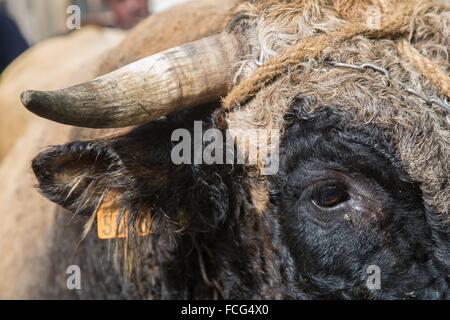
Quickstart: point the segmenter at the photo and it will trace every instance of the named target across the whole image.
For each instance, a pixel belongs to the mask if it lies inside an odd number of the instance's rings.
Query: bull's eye
[[[349,195],[345,189],[341,186],[334,184],[327,184],[318,187],[313,191],[311,197],[311,201],[316,205],[323,208],[331,208],[336,206],[348,200],[349,199]]]

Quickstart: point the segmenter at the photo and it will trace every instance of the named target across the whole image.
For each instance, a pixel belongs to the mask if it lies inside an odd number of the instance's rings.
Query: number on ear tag
[[[127,211],[122,213],[119,206],[115,205],[115,201],[110,198],[103,201],[98,210],[97,215],[98,237],[103,240],[121,238],[126,238],[128,234],[128,220],[129,212]],[[137,226],[137,234],[142,237],[150,235],[151,231],[151,218],[144,218]]]

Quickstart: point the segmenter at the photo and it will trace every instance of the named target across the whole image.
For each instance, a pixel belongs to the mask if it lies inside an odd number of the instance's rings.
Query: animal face
[[[392,146],[377,128],[349,126],[344,119],[328,108],[313,116],[303,113],[298,105],[289,115],[291,124],[286,131],[281,153],[281,171],[272,181],[272,198],[279,212],[286,242],[294,258],[306,292],[318,297],[341,298],[395,298],[402,299],[411,297],[426,298],[445,298],[448,294],[447,285],[438,284],[446,279],[445,272],[438,274],[434,255],[435,245],[431,228],[427,216],[435,214],[425,208],[419,187],[408,178],[398,160],[392,157]],[[376,266],[380,272],[381,288],[371,290],[368,282],[370,266]]]
[[[125,135],[99,143],[77,142],[48,150],[35,159],[33,167],[45,195],[74,212],[89,215],[94,212],[105,190],[120,191],[119,203],[125,208],[133,208],[131,214],[137,219],[151,210],[154,237],[158,247],[167,247],[168,236],[181,248],[168,264],[178,265],[193,248],[193,238],[218,257],[209,261],[208,273],[216,276],[225,291],[224,297],[272,298],[277,297],[318,298],[334,298],[435,299],[448,297],[448,249],[444,255],[438,251],[448,247],[448,234],[438,230],[431,219],[437,214],[424,205],[420,188],[410,179],[393,153],[390,140],[377,128],[369,126],[352,126],[344,115],[331,106],[313,115],[304,112],[301,100],[297,100],[286,117],[287,125],[280,148],[280,171],[269,179],[270,201],[262,214],[254,212],[251,196],[243,187],[248,179],[245,168],[222,165],[174,165],[170,159],[172,144],[170,140],[173,130],[182,127],[192,132],[194,121],[203,120],[206,130],[213,125],[209,110],[182,112],[166,119],[142,126]],[[260,259],[272,260],[279,273],[258,264]],[[376,267],[378,287],[370,287],[370,269]],[[265,281],[276,283],[276,293],[267,291]],[[133,249],[140,253],[148,244],[142,243]],[[168,271],[167,279],[179,277]],[[184,286],[197,286],[196,280]],[[192,290],[184,287],[175,290]]]
[[[95,128],[111,128],[136,125],[132,130],[117,136],[89,141],[78,141],[44,151],[32,163],[42,191],[50,199],[73,212],[93,217],[105,198],[113,198],[121,212],[129,213],[129,244],[136,257],[152,252],[145,263],[157,269],[163,298],[211,298],[218,294],[226,298],[449,298],[450,257],[448,209],[449,136],[442,110],[424,103],[423,92],[443,103],[448,82],[438,67],[448,68],[448,25],[442,22],[448,15],[447,9],[436,10],[429,4],[417,7],[411,1],[403,1],[377,30],[369,30],[353,19],[365,8],[341,6],[337,3],[257,1],[243,1],[227,31],[138,61],[95,80],[69,88],[50,92],[27,91],[22,96],[23,104],[36,114],[62,123]],[[180,127],[192,132],[195,120],[202,120],[204,129],[276,129],[281,133],[279,172],[273,176],[261,177],[258,166],[191,164],[174,165],[170,156],[174,144],[169,136]],[[135,222],[144,216],[151,216],[153,236],[136,242]],[[431,73],[414,65],[418,61],[431,66]],[[228,94],[222,106],[216,100]],[[294,28],[291,21],[301,21]],[[409,19],[408,14],[422,17]]]

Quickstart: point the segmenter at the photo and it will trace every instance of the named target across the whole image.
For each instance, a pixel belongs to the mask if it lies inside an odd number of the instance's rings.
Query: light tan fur
[[[48,253],[54,231],[54,224],[57,217],[55,213],[56,206],[40,195],[34,187],[36,182],[30,168],[30,163],[37,153],[49,145],[62,143],[76,139],[96,138],[112,131],[105,130],[92,130],[76,128],[55,124],[45,120],[35,119],[27,128],[24,134],[11,150],[0,166],[0,214],[2,221],[0,225],[0,252],[2,256],[0,260],[0,299],[8,298],[16,299],[39,298],[44,290],[52,290],[52,288],[43,288],[43,278],[47,277],[50,269]],[[159,15],[151,16],[140,26],[152,27],[148,30],[137,32],[132,30],[125,40],[104,60],[97,59],[92,65],[96,75],[107,72],[149,54],[201,38],[205,35],[216,33],[228,21],[217,19],[213,23],[207,19],[211,11],[218,16],[221,7],[223,19],[227,17],[227,2],[207,0],[195,4],[187,3]],[[139,50],[130,51],[130,46],[134,43],[140,43]],[[92,76],[83,75],[76,80],[90,80]],[[205,22],[210,27],[198,28]],[[58,270],[63,276],[66,270]]]

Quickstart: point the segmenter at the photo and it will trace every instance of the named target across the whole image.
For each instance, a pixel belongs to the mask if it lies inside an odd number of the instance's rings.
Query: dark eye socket
[[[323,208],[331,208],[336,206],[348,200],[349,199],[349,195],[345,188],[341,186],[334,184],[325,184],[327,185],[318,186],[312,193],[311,197],[311,201],[316,205]]]

